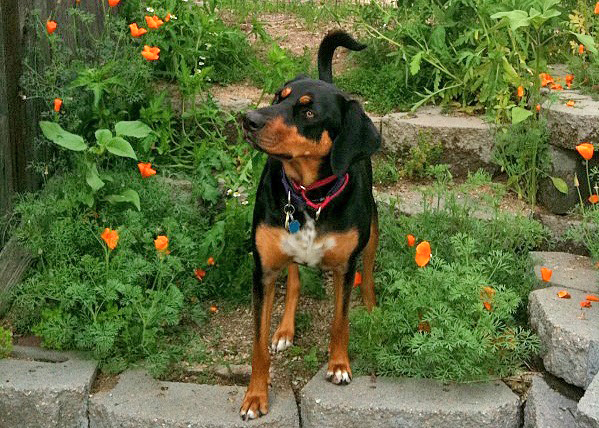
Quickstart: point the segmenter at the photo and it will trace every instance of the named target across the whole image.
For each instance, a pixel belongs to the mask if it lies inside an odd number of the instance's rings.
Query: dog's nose
[[[259,130],[265,126],[266,120],[264,116],[258,112],[253,110],[246,113],[243,118],[243,124],[244,128],[248,131],[255,132]]]

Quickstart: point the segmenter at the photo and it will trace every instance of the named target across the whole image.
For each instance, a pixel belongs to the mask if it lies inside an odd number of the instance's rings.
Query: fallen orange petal
[[[566,102],[566,106],[569,107],[573,107],[575,104],[576,103],[572,100],[570,100]]]
[[[570,293],[564,290],[562,290],[558,292],[557,295],[559,298],[567,299],[571,298],[571,297]]]
[[[591,308],[592,306],[591,302],[586,300],[585,301],[581,301],[580,304],[581,308]]]
[[[215,313],[219,312],[218,311],[218,308],[216,306],[212,305],[210,308],[210,312]]]
[[[599,297],[595,295],[591,294],[587,295],[586,296],[586,300],[590,301],[599,302]]]
[[[552,270],[548,268],[542,266],[540,270],[542,279],[545,282],[549,282],[551,278],[552,274]]]

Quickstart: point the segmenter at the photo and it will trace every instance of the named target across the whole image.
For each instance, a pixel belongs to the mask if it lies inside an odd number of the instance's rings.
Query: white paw
[[[351,377],[348,371],[338,369],[335,372],[331,371],[327,371],[326,378],[328,380],[333,383],[338,385],[342,385],[349,384],[351,381]]]
[[[292,346],[293,344],[292,340],[289,340],[291,339],[284,337],[282,337],[277,340],[276,339],[272,341],[271,347],[272,351],[276,353],[276,352],[280,352]]]

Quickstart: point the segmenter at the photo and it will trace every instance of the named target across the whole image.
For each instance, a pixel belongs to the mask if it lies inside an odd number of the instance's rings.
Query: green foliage
[[[383,154],[378,154],[373,159],[373,181],[375,185],[389,185],[398,181],[400,177],[399,169],[396,163],[397,161],[394,156]]]
[[[525,198],[530,203],[534,205],[536,201],[539,177],[546,175],[550,166],[549,151],[549,133],[545,120],[528,121],[499,129],[496,135],[493,155],[495,161],[508,176],[508,186],[514,190],[520,198]],[[556,187],[562,184],[558,183]]]
[[[440,160],[443,150],[441,142],[432,142],[430,136],[419,132],[416,146],[411,147],[406,161],[403,168],[402,173],[409,178],[424,178],[429,176],[429,167],[436,164]]]
[[[478,173],[463,188],[450,192],[440,185],[434,196],[440,203],[427,204],[423,213],[417,216],[396,218],[392,209],[380,213],[381,247],[378,253],[379,306],[370,314],[363,310],[356,310],[351,314],[352,332],[350,345],[355,370],[386,375],[424,377],[461,381],[475,380],[510,375],[518,371],[538,350],[538,339],[523,327],[526,319],[526,299],[535,282],[528,250],[535,248],[545,236],[542,226],[531,220],[500,213],[495,202],[491,214],[492,220],[477,220],[475,214],[482,204],[467,197],[474,185],[485,181]],[[405,236],[411,232],[419,241],[430,241],[433,253],[430,265],[419,269],[414,261],[414,249],[407,246]],[[490,310],[485,309],[484,302],[490,303]]]
[[[0,359],[3,358],[8,357],[12,351],[12,335],[11,331],[0,326]]]
[[[59,146],[75,152],[85,152],[79,163],[83,165],[85,181],[88,186],[87,191],[78,189],[77,193],[79,200],[91,208],[95,204],[97,199],[101,196],[98,192],[105,186],[106,182],[114,182],[113,176],[105,171],[101,176],[98,167],[104,160],[104,154],[109,153],[121,157],[137,159],[134,149],[124,137],[146,138],[151,132],[151,128],[139,121],[122,121],[115,124],[115,136],[109,129],[98,129],[95,133],[96,144],[88,147],[82,137],[65,131],[59,124],[53,122],[41,121],[40,127],[44,136]],[[131,203],[140,211],[140,200],[138,194],[134,189],[121,189],[120,194],[104,194],[102,198],[110,203]]]

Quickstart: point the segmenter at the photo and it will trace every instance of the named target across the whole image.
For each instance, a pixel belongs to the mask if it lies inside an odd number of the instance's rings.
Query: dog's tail
[[[337,31],[329,32],[321,42],[318,53],[318,63],[319,79],[332,84],[332,60],[335,49],[340,46],[344,47],[351,50],[358,51],[363,50],[367,46],[358,42],[347,33],[343,31],[339,30]]]

